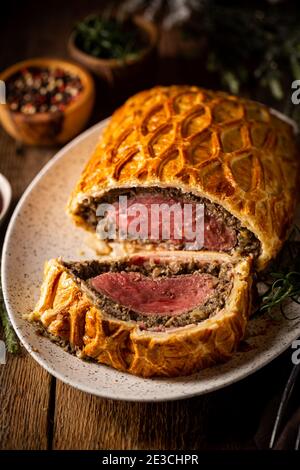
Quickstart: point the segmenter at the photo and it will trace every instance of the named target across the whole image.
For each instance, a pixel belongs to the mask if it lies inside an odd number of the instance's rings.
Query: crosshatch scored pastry
[[[128,205],[141,202],[148,208],[154,203],[171,205],[177,203],[204,204],[204,245],[201,251],[189,251],[185,237],[175,241],[172,231],[168,240],[109,240],[108,244],[121,246],[126,255],[90,261],[69,262],[58,259],[46,263],[40,299],[29,319],[40,323],[46,334],[83,358],[91,358],[121,370],[146,377],[187,375],[228,358],[235,352],[245,330],[250,311],[253,266],[258,270],[263,269],[281,248],[291,225],[295,206],[298,165],[294,129],[263,105],[220,92],[209,91],[189,86],[156,87],[138,94],[127,101],[113,116],[70,198],[68,212],[77,224],[94,233],[98,222],[96,211],[100,203],[110,203],[118,210],[118,196],[128,196]],[[165,220],[157,220],[162,226]]]
[[[171,203],[175,201],[199,201],[205,203],[205,230],[206,249],[239,253],[243,255],[253,254],[257,259],[257,268],[262,269],[279,251],[291,225],[296,202],[297,166],[297,150],[292,126],[274,116],[266,106],[220,92],[214,92],[188,86],[156,87],[138,94],[127,101],[113,116],[99,144],[87,165],[69,201],[69,212],[77,224],[93,231],[97,223],[96,208],[100,202],[114,202],[120,194],[127,195],[134,202],[150,203],[157,200]],[[181,244],[165,247],[185,249],[184,239]]]

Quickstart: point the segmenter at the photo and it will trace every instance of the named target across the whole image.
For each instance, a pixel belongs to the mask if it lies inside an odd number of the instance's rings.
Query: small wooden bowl
[[[146,39],[146,46],[135,58],[113,59],[103,59],[94,57],[84,52],[77,47],[75,43],[76,32],[72,32],[68,42],[68,49],[71,57],[96,75],[101,78],[111,87],[123,86],[140,81],[146,76],[154,55],[158,37],[158,31],[154,23],[147,21],[143,17],[135,16],[133,22],[141,32]]]
[[[10,67],[0,74],[0,79],[5,81],[20,70],[24,68],[33,67],[37,67],[60,68],[79,77],[83,85],[83,89],[76,99],[68,105],[64,111],[40,113],[29,115],[12,111],[7,104],[0,105],[0,119],[3,126],[8,133],[16,140],[29,145],[51,145],[64,144],[80,132],[86,124],[91,114],[95,98],[94,82],[89,73],[79,66],[70,62],[64,60],[48,58],[36,58],[17,63]]]

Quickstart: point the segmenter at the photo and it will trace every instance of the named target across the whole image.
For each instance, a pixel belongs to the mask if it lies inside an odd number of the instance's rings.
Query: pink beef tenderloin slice
[[[205,214],[204,229],[204,247],[206,250],[229,251],[237,244],[237,237],[234,228],[226,226],[225,222],[212,216]],[[152,204],[165,204],[171,207],[172,205],[180,203],[182,208],[182,202],[173,198],[169,198],[156,194],[141,194],[128,198],[127,205],[128,208],[135,204],[141,204],[145,206],[148,212],[149,229],[148,234],[149,241],[151,238],[151,233],[150,229],[151,225],[151,208]],[[171,212],[170,223],[170,240],[175,244],[186,242],[192,243],[196,240],[186,238],[183,229],[183,235],[181,239],[176,238],[175,232],[174,215]],[[162,227],[168,222],[160,215],[159,219],[154,222],[159,224],[158,232],[160,240],[162,240]],[[192,203],[193,207],[193,219],[190,224],[194,230],[196,226],[195,218],[196,216],[196,208],[195,203]],[[128,215],[127,220],[127,225],[130,226],[135,217],[140,217],[138,210],[135,216]],[[119,204],[117,201],[114,205],[116,212],[116,217],[117,225],[118,227],[119,215]],[[130,228],[128,231],[130,237]]]
[[[91,279],[91,286],[98,292],[106,296],[121,305],[146,316],[157,315],[166,315],[175,316],[190,311],[204,303],[213,292],[216,282],[216,278],[209,274],[190,274],[167,277],[159,279],[153,279],[136,272],[108,272],[99,275]]]

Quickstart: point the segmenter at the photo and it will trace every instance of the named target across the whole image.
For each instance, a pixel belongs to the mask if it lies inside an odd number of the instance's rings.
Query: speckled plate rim
[[[71,380],[53,367],[49,365],[39,352],[35,351],[33,346],[18,327],[18,320],[10,303],[10,298],[7,287],[9,263],[7,255],[11,239],[18,217],[28,197],[35,186],[54,165],[72,148],[95,132],[100,133],[108,122],[108,118],[87,130],[61,149],[42,169],[27,188],[16,207],[7,229],[2,252],[2,277],[3,295],[7,310],[12,324],[21,342],[33,358],[45,369],[56,378],[69,385],[84,392],[93,394],[103,398],[118,400],[138,402],[150,402],[169,401],[188,398],[212,392],[230,385],[243,379],[265,366],[285,351],[300,334],[300,324],[299,320],[291,322],[289,329],[280,339],[270,346],[262,345],[256,356],[253,364],[251,356],[246,359],[247,353],[236,353],[243,354],[244,362],[237,367],[234,358],[224,364],[209,368],[215,372],[213,378],[205,377],[205,370],[202,379],[200,373],[190,376],[171,379],[166,378],[144,379],[130,375],[131,380],[142,381],[150,390],[152,383],[158,382],[161,386],[159,394],[151,396],[121,394],[118,391],[118,385],[109,389],[101,389],[95,390],[89,383],[85,384]],[[172,393],[172,384],[183,384],[185,390],[179,393]],[[195,382],[199,383],[198,389],[188,390],[189,384]],[[100,372],[102,367],[107,370],[107,366],[97,365]],[[169,385],[164,393],[164,384]]]

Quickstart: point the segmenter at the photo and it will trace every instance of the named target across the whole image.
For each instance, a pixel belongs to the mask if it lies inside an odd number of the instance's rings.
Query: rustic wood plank
[[[191,400],[163,403],[148,403],[144,404],[138,403],[117,402],[110,400],[100,399],[73,389],[57,381],[53,449],[181,449],[186,448],[187,442],[187,436],[194,433],[201,423],[195,423],[195,414],[190,412]],[[198,410],[200,416],[202,410]],[[189,446],[191,442],[189,437]]]
[[[217,448],[253,448],[253,444],[250,438],[251,434],[251,428],[245,428],[244,423],[232,409],[235,402],[232,396],[227,395],[227,399],[219,392],[208,397],[198,397],[193,399],[163,403],[139,403],[119,402],[97,398],[74,389],[57,381],[53,449],[119,449],[123,450],[134,449],[159,449],[163,450],[196,449],[206,450]],[[240,434],[238,438],[232,439],[237,430]],[[235,431],[232,424],[237,427]]]
[[[266,367],[240,382],[210,394],[186,400],[161,403],[135,403],[106,400],[79,391],[57,380],[56,387],[56,401],[54,421],[53,449],[119,449],[123,450],[136,449],[187,450],[255,449],[253,438],[259,425],[261,414],[271,397],[280,392],[282,385],[286,380],[290,366],[290,353],[288,351]]]
[[[28,354],[24,352],[21,357],[8,355],[7,362],[5,365],[0,365],[0,401],[1,405],[0,418],[0,450],[6,450],[16,449],[20,450],[43,449],[48,449],[48,406],[50,398],[50,386],[51,376],[38,365]]]
[[[35,148],[25,147],[16,152],[16,144],[0,127],[0,172],[4,174],[10,182],[12,187],[13,201],[13,206],[15,205],[28,185],[38,172],[49,160],[54,154],[56,150],[52,148]]]

